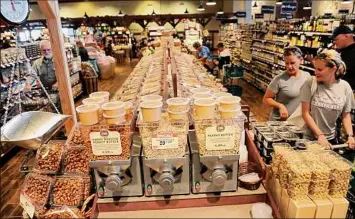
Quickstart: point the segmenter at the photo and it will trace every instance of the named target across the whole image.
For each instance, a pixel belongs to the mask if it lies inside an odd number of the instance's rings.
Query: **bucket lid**
[[[113,102],[109,102],[102,105],[101,108],[104,110],[113,110],[121,108],[124,108],[125,107],[125,103],[121,101],[115,101]]]
[[[175,98],[171,98],[167,99],[167,104],[170,105],[175,105],[173,106],[180,105],[188,105],[190,100],[188,98],[178,97],[173,97]]]
[[[229,104],[233,104],[240,103],[241,99],[240,97],[232,96],[221,96],[223,97],[219,97],[218,100],[219,103]]]
[[[98,92],[91,93],[89,96],[90,98],[93,97],[109,97],[110,95],[110,93],[106,91],[96,91]]]
[[[143,101],[140,105],[141,108],[148,108],[146,109],[152,108],[150,109],[157,108],[161,108],[163,106],[163,102],[161,101]]]
[[[122,113],[117,115],[112,115],[114,116],[107,115],[104,113],[103,112],[103,117],[106,118],[116,118],[125,117],[125,112]]]
[[[84,105],[86,105],[97,104],[101,106],[101,105],[105,103],[105,99],[101,97],[91,97],[83,99],[83,101],[82,101]]]
[[[215,100],[212,98],[200,98],[202,99],[198,99],[194,101],[194,104],[198,106],[215,106],[217,104]]]
[[[76,111],[79,113],[84,113],[91,112],[99,110],[100,106],[97,104],[90,104],[86,105],[81,105],[76,108]]]

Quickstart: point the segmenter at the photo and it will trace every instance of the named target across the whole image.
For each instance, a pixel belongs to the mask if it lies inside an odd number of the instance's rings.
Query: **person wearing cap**
[[[340,52],[342,60],[343,60],[346,65],[346,69],[347,69],[346,73],[342,79],[348,82],[353,90],[355,90],[355,58],[355,42],[353,34],[354,34],[348,26],[338,26],[334,31],[332,36],[336,49]]]
[[[300,96],[302,107],[302,116],[307,126],[307,138],[317,141],[326,148],[330,148],[331,146],[339,143],[336,134],[336,124],[337,118],[341,116],[342,123],[347,136],[347,142],[350,148],[355,149],[355,141],[353,133],[351,118],[350,114],[352,106],[353,94],[349,83],[341,79],[344,75],[346,71],[346,67],[340,56],[340,54],[334,50],[325,49],[318,53],[313,62],[315,70],[315,77],[310,77],[306,80],[301,89]]]

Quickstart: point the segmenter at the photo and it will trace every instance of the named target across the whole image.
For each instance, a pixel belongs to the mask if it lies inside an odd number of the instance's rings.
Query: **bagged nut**
[[[83,192],[83,200],[85,201],[91,194],[91,177],[89,176],[85,177],[83,177],[83,183],[84,187]]]
[[[55,206],[60,206],[64,205],[71,206],[79,206],[81,205],[83,201],[84,189],[84,182],[82,177],[68,176],[59,176],[61,177],[56,177],[52,193],[52,197],[51,204]]]
[[[64,174],[68,173],[69,174],[85,174],[85,175],[89,174],[90,169],[89,164],[90,157],[89,156],[89,149],[83,146],[74,146],[76,147],[72,147],[66,148],[64,155],[64,166],[63,170]]]
[[[32,203],[39,206],[43,206],[47,203],[50,191],[53,184],[53,180],[51,177],[43,175],[35,174],[36,173],[31,173],[26,176],[24,184],[24,189],[23,187],[22,193],[30,199]]]
[[[34,166],[33,171],[40,173],[47,174],[54,174],[58,172],[60,168],[60,165],[62,158],[64,143],[55,142],[57,143],[47,144],[46,144],[41,147],[37,150],[36,161],[35,165]]]
[[[309,192],[308,192],[311,197],[316,200],[319,199],[326,199],[329,193],[329,189],[328,189],[330,182],[330,180],[322,180],[324,181],[319,180],[317,181],[311,181],[310,185],[309,186]]]
[[[338,154],[332,151],[316,151],[317,155],[321,158],[321,161],[327,165],[330,168],[331,172],[329,188],[329,195],[334,198],[341,198],[346,197],[347,192],[351,175],[352,163],[351,163],[338,155]]]
[[[188,121],[170,121],[166,113],[164,113],[160,122],[141,122],[141,120],[138,124],[142,141],[144,153],[144,156],[148,158],[158,158],[177,157],[181,157],[185,156],[187,144],[187,138],[188,128],[189,124]]]
[[[293,162],[298,162],[300,161],[300,157],[298,152],[294,151],[288,151],[290,152],[286,152],[282,153],[282,155],[280,161],[278,174],[280,182],[280,184],[282,188],[287,188],[287,186],[289,182],[289,173],[291,166]]]
[[[68,219],[73,218],[86,218],[78,208],[70,208],[66,206],[62,206],[64,207],[55,207],[50,209],[44,214],[39,218],[50,219],[57,219],[64,218]]]
[[[74,127],[68,139],[68,141],[66,145],[69,146],[77,146],[84,145],[85,143],[83,138],[82,138],[80,130],[75,127]]]
[[[285,143],[275,143],[272,145],[274,149],[273,160],[271,166],[272,173],[274,174],[276,178],[279,178],[279,168],[281,160],[281,158],[284,153],[292,151],[292,147],[289,144]]]
[[[219,155],[238,154],[240,145],[242,131],[243,131],[244,122],[241,117],[236,119],[223,119],[195,120],[195,127],[196,135],[199,147],[199,151],[200,155]]]

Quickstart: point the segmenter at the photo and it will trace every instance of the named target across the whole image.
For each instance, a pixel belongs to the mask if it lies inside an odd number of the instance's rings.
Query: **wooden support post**
[[[65,126],[67,135],[73,126],[77,121],[75,109],[74,101],[70,79],[69,69],[64,47],[64,40],[62,31],[61,26],[61,21],[59,13],[59,6],[57,0],[42,0],[37,2],[42,12],[45,16],[47,21],[47,26],[49,30],[50,35],[50,39],[52,50],[54,57],[53,59],[55,68],[56,77],[58,82],[58,86],[63,114],[70,115],[72,116],[72,120],[68,121]]]

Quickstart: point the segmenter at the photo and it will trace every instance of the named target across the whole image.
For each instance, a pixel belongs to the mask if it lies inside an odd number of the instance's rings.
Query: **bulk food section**
[[[130,74],[114,97],[110,97],[108,91],[93,92],[76,110],[79,121],[72,129],[66,141],[50,140],[40,146],[36,152],[35,163],[26,176],[20,196],[20,202],[24,210],[23,216],[33,218],[96,218],[103,212],[111,212],[133,210],[148,210],[166,208],[196,207],[247,204],[262,202],[272,203],[262,182],[265,176],[265,166],[245,129],[248,125],[249,107],[240,104],[241,99],[228,93],[219,80],[207,73],[203,66],[195,62],[193,57],[173,47],[173,40],[169,36],[162,39],[162,46],[151,56],[143,57]],[[263,206],[268,216],[278,215],[277,209],[272,204]],[[142,207],[141,201],[148,203]],[[206,200],[216,200],[212,203]],[[172,200],[173,204],[165,200]]]

